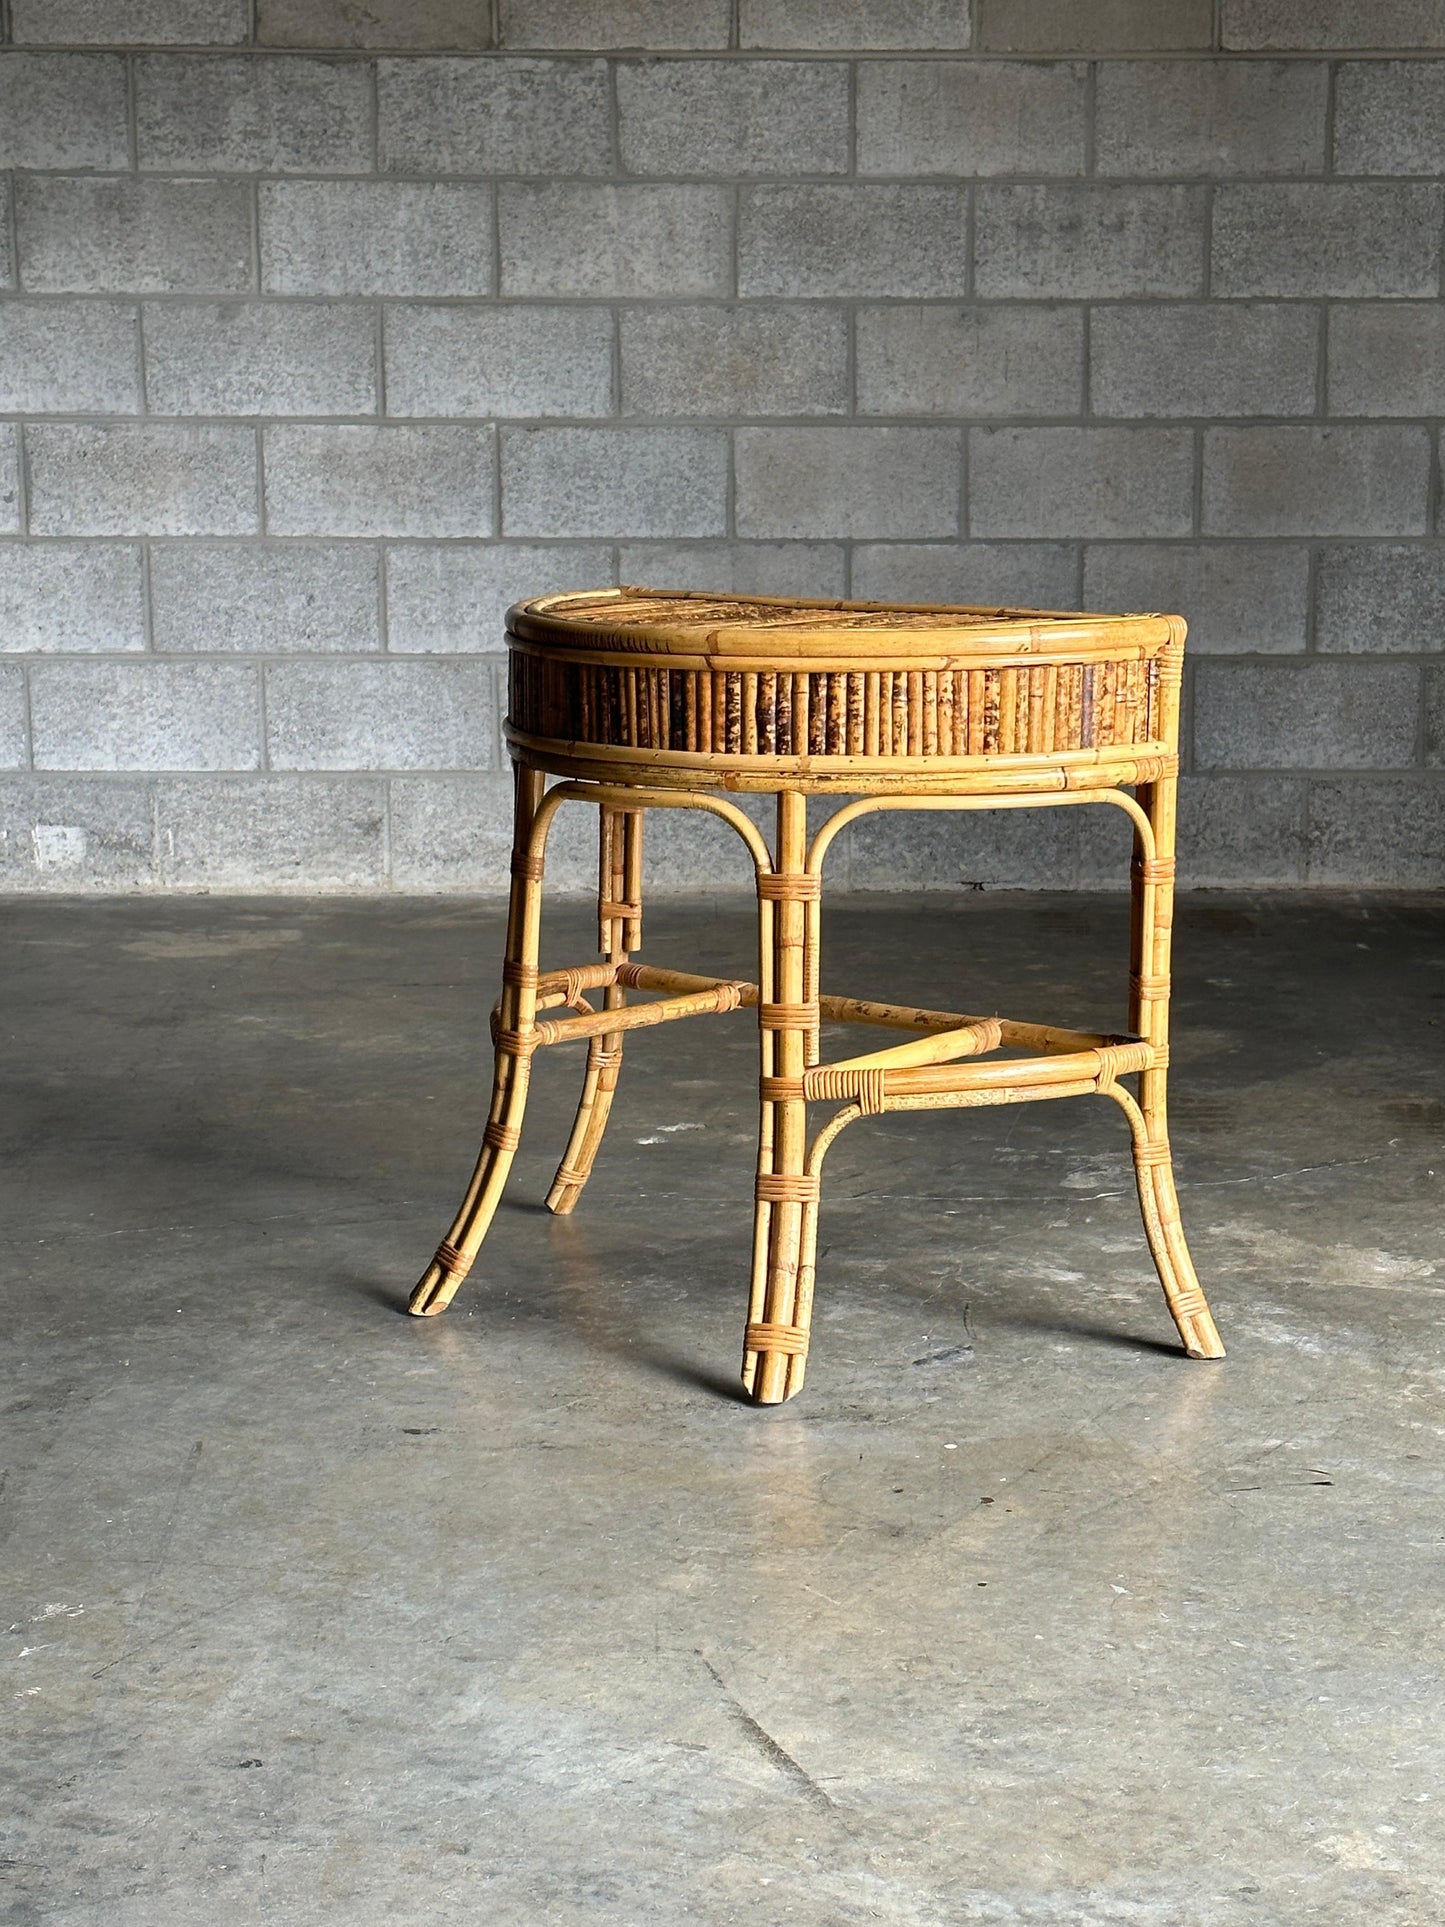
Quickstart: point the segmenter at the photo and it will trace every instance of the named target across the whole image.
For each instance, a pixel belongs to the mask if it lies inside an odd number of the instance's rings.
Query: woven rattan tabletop
[[[548,595],[518,603],[507,614],[508,633],[524,642],[560,645],[568,649],[620,649],[629,653],[748,658],[773,661],[861,652],[873,656],[924,656],[932,660],[941,654],[1028,653],[1100,649],[1130,642],[1148,654],[1167,640],[1176,618],[1154,614],[1112,615],[1006,607],[893,604],[738,595],[623,587]]]

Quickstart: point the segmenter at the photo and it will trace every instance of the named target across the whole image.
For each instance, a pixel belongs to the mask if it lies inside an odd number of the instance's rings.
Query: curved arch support
[[[761,831],[737,805],[710,795],[629,785],[602,785],[569,778],[547,790],[538,816],[543,844],[555,814],[562,802],[574,800],[632,810],[663,808],[704,810],[727,822],[743,840],[758,871],[769,871],[772,866],[768,845]],[[535,838],[538,825],[534,823],[533,834]]]
[[[1154,832],[1147,813],[1135,799],[1117,788],[1103,788],[1094,790],[1063,790],[1016,795],[916,796],[879,795],[859,798],[837,811],[822,824],[810,843],[807,866],[810,874],[821,875],[823,861],[834,838],[846,826],[866,815],[885,810],[980,810],[1052,807],[1108,802],[1126,811],[1133,823],[1140,854],[1148,860],[1155,855]]]

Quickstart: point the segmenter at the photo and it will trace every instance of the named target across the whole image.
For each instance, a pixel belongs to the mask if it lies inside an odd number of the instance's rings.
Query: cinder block
[[[501,44],[506,47],[600,49],[627,48],[668,49],[723,49],[729,45],[732,0],[501,0]]]
[[[270,293],[299,294],[477,295],[493,292],[492,189],[474,183],[298,182],[262,183],[259,190],[262,288]]]
[[[486,662],[417,662],[301,663],[272,664],[266,671],[268,745],[272,767],[280,769],[477,769],[495,764],[496,722],[491,668]]]
[[[491,46],[491,10],[488,0],[363,0],[257,0],[257,38],[260,45],[372,49],[413,49],[429,51],[476,51]]]
[[[1213,43],[1213,11],[1211,0],[1129,0],[1091,0],[1084,6],[1077,0],[986,0],[979,46],[985,50],[1028,53],[1071,52],[1117,53],[1209,49]]]
[[[17,427],[12,424],[0,424],[0,533],[18,532],[20,525],[19,472],[19,439]]]
[[[1091,404],[1095,413],[1106,416],[1204,416],[1314,414],[1316,402],[1320,325],[1316,310],[1291,304],[1217,303],[1205,305],[1159,304],[1099,308],[1092,317],[1090,342]]]
[[[1306,879],[1313,884],[1385,887],[1436,888],[1445,882],[1445,782],[1418,775],[1391,779],[1343,778],[1311,784]]]
[[[508,536],[562,536],[721,535],[725,528],[727,488],[727,434],[715,429],[543,428],[502,431],[502,527]]]
[[[363,63],[299,56],[158,55],[142,57],[136,63],[137,151],[141,170],[175,171],[185,169],[246,173],[365,172],[371,167],[372,101],[370,77]]]
[[[1329,410],[1334,415],[1403,416],[1434,416],[1445,414],[1445,312],[1439,303],[1398,303],[1342,305],[1331,310],[1329,333]]]
[[[456,415],[498,417],[610,415],[612,408],[612,316],[603,308],[511,305],[500,307],[391,306],[384,322],[387,408],[393,416]]]
[[[742,47],[795,48],[834,48],[927,50],[967,48],[971,43],[970,0],[890,0],[880,7],[875,0],[740,0],[739,37]]]
[[[1161,612],[1182,614],[1189,623],[1188,649],[1192,654],[1297,653],[1305,649],[1310,555],[1303,545],[1253,542],[1249,543],[1128,543],[1089,545],[1085,552],[1084,607],[1105,612]]]
[[[1445,628],[1445,545],[1433,541],[1425,543],[1361,543],[1330,545],[1321,552],[1317,577],[1316,646],[1322,652],[1353,654],[1439,651]]]
[[[244,181],[168,180],[21,175],[15,193],[19,262],[29,292],[244,292],[252,286],[250,190]]]
[[[1101,174],[1134,176],[1201,175],[1246,176],[1320,172],[1324,169],[1328,75],[1326,64],[1297,61],[1110,61],[1100,65],[1098,79],[1095,166]]]
[[[1215,295],[1348,296],[1428,296],[1438,292],[1442,205],[1440,186],[1386,183],[1223,183],[1216,191],[1213,220],[1211,286]]]
[[[847,889],[887,892],[976,887],[999,889],[1073,888],[1078,881],[1080,808],[989,810],[926,813],[880,812],[866,817],[844,831]]]
[[[970,432],[969,525],[971,534],[987,537],[1122,537],[1187,535],[1192,529],[1193,435],[1183,428],[979,428]]]
[[[258,525],[255,431],[245,426],[128,424],[107,425],[30,424],[26,429],[31,533],[53,535],[159,534],[254,534]]]
[[[260,707],[257,674],[253,666],[154,662],[48,662],[32,665],[30,675],[34,757],[36,769],[85,770],[252,770],[260,765]]]
[[[864,175],[965,177],[1000,174],[1082,174],[1085,169],[1085,69],[1081,63],[1033,63],[909,60],[860,63],[858,71],[857,116],[858,171]]]
[[[22,413],[138,413],[141,409],[137,320],[135,307],[107,302],[13,302],[0,306],[0,409]]]
[[[625,309],[621,317],[622,409],[628,414],[727,416],[840,414],[848,407],[847,319],[841,310],[811,306],[668,306]]]
[[[231,303],[196,305],[146,304],[143,314],[147,390],[151,408],[162,414],[250,415],[273,414],[363,414],[376,412],[377,392],[374,316],[368,307],[337,302],[295,304]]]
[[[154,646],[160,653],[264,653],[287,654],[358,653],[379,649],[379,559],[375,545],[364,543],[273,545],[185,543],[156,543],[151,549],[150,570]]]
[[[1202,293],[1205,249],[1205,195],[1198,187],[1063,184],[1040,186],[985,185],[977,191],[974,287],[983,296],[1086,298],[1186,295]]]
[[[511,776],[504,774],[395,777],[389,784],[392,882],[399,889],[417,892],[503,893],[508,889],[513,805]],[[550,895],[558,886],[557,866],[549,860],[546,880]],[[564,809],[553,837],[559,841],[568,812]]]
[[[82,776],[74,778],[15,777],[0,787],[0,887],[7,892],[57,892],[122,891],[144,888],[153,881],[153,809],[148,783]]]
[[[770,538],[925,537],[957,534],[959,522],[962,434],[951,428],[748,428],[735,431],[736,527],[739,536]]]
[[[24,671],[19,665],[0,664],[0,770],[17,770],[25,768],[29,762]]]
[[[1259,776],[1224,773],[1184,777],[1179,785],[1178,874],[1182,887],[1249,888],[1264,885],[1292,885],[1303,881],[1307,842],[1306,827],[1307,778],[1280,776]]]
[[[1197,768],[1317,769],[1396,768],[1413,764],[1420,711],[1420,671],[1414,664],[1325,662],[1253,664],[1210,659],[1196,664],[1194,735]]]
[[[504,183],[499,188],[500,286],[507,295],[715,295],[730,292],[731,193],[728,189],[706,185],[602,185],[561,181],[546,184]]]
[[[65,53],[7,53],[0,57],[0,168],[126,169],[129,165],[125,64],[120,56]]]
[[[612,553],[609,545],[594,543],[477,545],[470,543],[390,545],[386,554],[388,648],[394,654],[499,654],[504,651],[506,609],[519,600],[549,593],[608,585],[612,579]]]
[[[626,583],[667,588],[715,590],[743,594],[841,598],[845,592],[845,554],[840,544],[789,541],[769,542],[632,543],[621,545],[617,579]]]
[[[977,417],[996,415],[1065,415],[1079,412],[1083,383],[1083,319],[1082,310],[1020,306],[894,305],[860,308],[855,317],[858,413]]]
[[[636,174],[739,175],[844,174],[849,168],[849,73],[846,63],[759,60],[675,61],[619,64],[617,72],[620,152],[623,169]]]
[[[1024,541],[1007,543],[860,543],[853,552],[852,595],[862,600],[1055,609],[1078,607],[1079,554],[1074,544]]]
[[[166,889],[315,891],[380,887],[385,878],[385,792],[381,780],[267,776],[263,779],[161,780],[156,786],[157,856],[159,878]]]
[[[745,296],[955,296],[965,287],[967,275],[967,191],[961,186],[848,186],[824,184],[744,188],[739,201],[739,293]]]
[[[141,558],[138,545],[97,543],[0,543],[0,650],[22,653],[114,653],[145,649],[145,635]]]
[[[488,426],[279,425],[265,429],[264,446],[267,527],[276,535],[433,536],[489,535],[494,532],[493,449],[495,430]]]
[[[61,45],[114,44],[133,46],[172,44],[219,46],[244,43],[250,27],[248,0],[11,0],[11,37],[16,43]]]
[[[1204,432],[1203,529],[1206,534],[1273,535],[1402,535],[1423,533],[1427,525],[1430,464],[1429,436],[1425,428],[1352,426],[1216,427]]]
[[[1433,48],[1445,47],[1445,19],[1436,0],[1373,0],[1364,8],[1354,0],[1222,0],[1222,44],[1227,50],[1261,50]]]
[[[1339,70],[1334,130],[1335,166],[1339,172],[1352,174],[1437,175],[1445,170],[1445,73],[1435,61],[1347,62]]]
[[[605,62],[514,58],[509,60],[439,59],[382,60],[378,67],[379,152],[382,172],[403,174],[601,174],[611,168],[611,123]]]

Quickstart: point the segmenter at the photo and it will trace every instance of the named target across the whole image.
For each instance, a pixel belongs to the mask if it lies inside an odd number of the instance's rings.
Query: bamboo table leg
[[[515,811],[510,904],[499,1024],[495,1040],[494,1077],[490,1114],[473,1178],[447,1235],[412,1294],[407,1308],[413,1315],[434,1315],[444,1310],[469,1271],[494,1214],[518,1145],[529,1080],[537,990],[541,897],[542,860],[530,854],[531,829],[544,789],[544,775],[519,764],[515,776]]]
[[[811,1306],[800,1288],[805,1209],[818,1197],[818,1179],[807,1170],[807,1108],[801,1082],[819,1024],[817,995],[809,998],[808,902],[817,883],[806,871],[806,796],[787,790],[779,795],[774,871],[759,874],[760,921],[765,938],[759,1016],[762,1062],[760,1153],[757,1179],[753,1278],[744,1344],[743,1381],[756,1403],[775,1405],[795,1395],[803,1385]]]
[[[599,949],[607,963],[624,963],[641,942],[642,812],[603,805],[600,810]],[[558,1216],[571,1213],[589,1177],[604,1134],[620,1072],[624,1034],[620,1031],[601,1034],[590,1039],[582,1093],[571,1135],[546,1200],[547,1208]],[[625,1007],[627,992],[624,986],[612,983],[604,991],[604,1007],[610,1010]]]
[[[1147,1239],[1170,1311],[1188,1356],[1207,1359],[1224,1357],[1224,1350],[1190,1257],[1180,1218],[1167,1126],[1167,1069],[1164,1063],[1140,1073],[1139,1106],[1125,1105],[1130,1117],[1136,1180]],[[1167,1054],[1174,880],[1174,853],[1177,780],[1172,775],[1138,788],[1137,795],[1153,830],[1154,856],[1137,851],[1132,868],[1132,932],[1130,1029]]]

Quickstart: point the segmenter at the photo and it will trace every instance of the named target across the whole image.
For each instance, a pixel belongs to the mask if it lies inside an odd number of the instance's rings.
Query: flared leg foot
[[[466,1278],[489,1227],[509,1173],[520,1134],[521,1115],[525,1105],[527,1065],[498,1058],[498,1084],[504,1087],[494,1093],[493,1104],[503,1112],[486,1126],[481,1155],[464,1203],[448,1239],[443,1241],[408,1299],[408,1312],[414,1316],[434,1316],[444,1311]]]
[[[516,774],[516,807],[511,895],[502,994],[495,1040],[493,1087],[490,1112],[473,1178],[449,1230],[410,1296],[407,1309],[413,1316],[434,1316],[444,1311],[471,1268],[495,1212],[518,1146],[526,1101],[535,1031],[543,858],[540,845],[533,850],[533,822],[542,799],[544,780],[540,773],[519,767]]]
[[[572,1211],[589,1178],[605,1132],[617,1084],[622,1054],[620,1032],[612,1049],[605,1048],[611,1040],[610,1033],[590,1047],[581,1098],[571,1137],[545,1200],[546,1208],[555,1215],[568,1215]]]
[[[1139,1198],[1150,1251],[1186,1354],[1197,1359],[1222,1359],[1224,1350],[1190,1256],[1181,1223],[1168,1134],[1167,1087],[1171,956],[1175,877],[1176,778],[1172,775],[1136,788],[1136,799],[1147,815],[1149,838],[1137,836],[1132,875],[1130,1028],[1156,1048],[1160,1061],[1140,1074],[1138,1102],[1127,1101]],[[1170,711],[1164,726],[1171,739],[1176,726],[1181,659],[1175,647],[1161,664],[1161,693]]]
[[[1187,1355],[1198,1360],[1224,1358],[1224,1349],[1191,1260],[1181,1224],[1169,1145],[1156,1143],[1136,1144],[1134,1155],[1141,1211],[1151,1252],[1169,1308]]]

